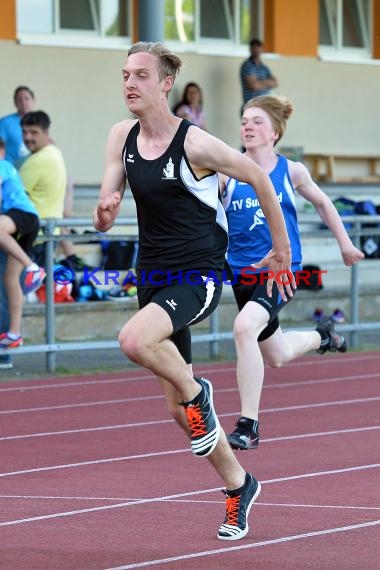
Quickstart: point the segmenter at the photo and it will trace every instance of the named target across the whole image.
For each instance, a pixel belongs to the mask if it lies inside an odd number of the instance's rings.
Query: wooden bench
[[[303,158],[304,162],[309,166],[311,174],[314,180],[327,182],[370,183],[375,183],[380,182],[380,171],[379,167],[380,159],[380,155],[376,156],[360,155],[337,155],[317,153],[304,153]],[[366,173],[360,174],[342,174],[338,174],[338,166],[341,166],[340,170],[352,170],[352,166],[364,168]]]

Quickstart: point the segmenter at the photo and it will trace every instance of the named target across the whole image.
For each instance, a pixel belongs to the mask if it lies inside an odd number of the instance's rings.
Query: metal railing
[[[45,327],[45,343],[19,347],[16,354],[41,353],[46,353],[46,367],[48,372],[54,372],[56,368],[56,354],[60,351],[93,350],[102,349],[119,348],[119,343],[115,340],[63,342],[56,342],[55,325],[54,278],[54,257],[55,243],[64,239],[69,239],[74,242],[99,243],[102,239],[113,240],[121,240],[136,239],[136,232],[128,234],[118,234],[114,232],[105,234],[98,233],[57,235],[55,232],[56,228],[68,227],[75,228],[92,227],[92,221],[87,218],[66,218],[61,220],[51,219],[41,221],[41,225],[44,229],[44,240],[46,244],[46,282]],[[358,345],[358,332],[380,330],[380,322],[360,322],[359,312],[360,296],[359,274],[360,270],[360,264],[351,266],[350,283],[350,323],[338,326],[341,331],[350,333],[350,344],[353,348]],[[219,341],[234,339],[232,331],[223,332],[219,331],[219,317],[217,309],[209,318],[209,332],[204,334],[192,334],[192,343],[209,343],[209,351],[211,359],[217,357],[219,353]],[[360,248],[360,237],[365,236],[380,236],[380,220],[380,216],[346,216],[343,221],[353,224],[348,233],[356,246]],[[320,218],[312,214],[301,215],[299,217],[299,223],[309,225],[313,228],[302,234],[303,241],[309,237],[331,237],[331,233],[327,230],[320,228]],[[137,219],[124,217],[115,221],[115,227],[130,227],[137,228]],[[369,223],[379,226],[367,228],[362,226]],[[309,330],[298,326],[297,329],[288,328],[287,330]],[[7,354],[12,351],[4,350],[1,354]]]

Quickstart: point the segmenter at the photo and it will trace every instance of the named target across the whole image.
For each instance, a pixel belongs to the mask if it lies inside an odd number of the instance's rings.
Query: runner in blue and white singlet
[[[277,367],[313,349],[322,354],[327,351],[345,352],[347,346],[344,337],[335,332],[333,321],[329,320],[319,323],[316,330],[282,332],[278,318],[279,313],[292,299],[291,295],[285,301],[277,289],[278,275],[271,276],[261,259],[268,254],[272,244],[267,222],[258,202],[254,187],[238,180],[221,176],[221,187],[229,228],[228,262],[234,273],[233,290],[239,311],[234,323],[234,336],[238,361],[237,368],[237,381],[241,402],[241,416],[235,424],[236,429],[226,437],[233,449],[252,449],[258,446],[259,440],[258,413],[264,374],[264,362]],[[295,191],[313,204],[321,218],[337,239],[345,265],[351,265],[364,257],[352,243],[332,202],[313,181],[305,166],[276,153],[274,148],[284,134],[287,120],[293,109],[292,103],[284,97],[262,96],[248,101],[243,109],[241,125],[241,136],[246,156],[268,173],[272,182],[283,213],[291,245],[292,255],[292,270],[297,277],[305,279],[305,273],[297,273],[301,269],[302,255],[295,200]],[[267,293],[266,283],[269,277],[275,277],[271,296]]]
[[[226,211],[229,229],[229,244],[227,258],[229,264],[234,273],[240,273],[242,269],[264,258],[272,246],[271,238],[267,222],[261,208],[254,189],[248,184],[229,178],[223,194],[223,203]],[[300,236],[297,220],[297,214],[293,186],[289,174],[287,159],[279,154],[276,166],[269,174],[283,212],[292,250],[292,267],[293,271],[300,269],[302,258]],[[269,269],[261,268],[261,271]]]

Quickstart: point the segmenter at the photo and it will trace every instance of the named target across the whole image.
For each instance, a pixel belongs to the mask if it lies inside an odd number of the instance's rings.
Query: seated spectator
[[[203,98],[202,91],[198,84],[190,82],[185,86],[181,101],[175,106],[173,112],[177,116],[188,120],[203,130],[207,130],[205,120],[205,115],[203,109]]]
[[[61,151],[56,147],[49,134],[50,120],[47,114],[41,111],[27,113],[22,119],[21,124],[24,142],[30,154],[20,169],[20,174],[24,182],[26,189],[38,211],[40,218],[56,218],[69,217],[72,211],[73,191],[72,181],[68,179],[65,164]],[[69,240],[62,240],[61,245],[69,266],[75,270],[82,270],[85,264],[75,253],[74,244]],[[37,262],[44,265],[44,247],[38,245],[34,248]],[[67,236],[68,230],[62,228],[56,232]]]
[[[17,112],[6,116],[0,119],[0,137],[5,141],[5,159],[11,161],[19,170],[24,161],[30,153],[23,140],[21,121],[24,115],[34,110],[35,98],[33,91],[28,86],[18,86],[14,93],[14,101]],[[73,242],[69,240],[62,240],[60,243],[68,264],[76,270],[81,270],[86,265],[83,260],[76,255]],[[68,178],[65,198],[64,217],[71,217],[73,195],[73,182]],[[70,232],[70,228],[61,228],[61,234],[64,236]],[[49,141],[54,144],[54,141]]]
[[[23,344],[21,333],[21,323],[23,300],[23,292],[28,293],[39,288],[45,276],[45,271],[33,262],[30,256],[32,246],[39,229],[39,223],[37,211],[28,197],[19,175],[13,165],[4,159],[5,153],[5,143],[0,139],[0,248],[8,254],[3,278],[7,294],[9,306],[10,320],[9,330],[0,332],[0,349],[7,348],[15,348]],[[24,275],[24,286],[22,290],[20,283],[20,278],[23,268],[27,269]]]
[[[49,116],[43,110],[27,113],[21,120],[21,124],[24,142],[30,153],[20,169],[20,174],[27,192],[41,219],[54,218],[59,219],[63,218],[65,193],[66,193],[67,177],[66,168],[61,151],[52,142],[49,134],[50,122]],[[45,265],[45,244],[39,244],[33,248],[35,260],[39,265]],[[55,233],[59,234],[59,227]]]

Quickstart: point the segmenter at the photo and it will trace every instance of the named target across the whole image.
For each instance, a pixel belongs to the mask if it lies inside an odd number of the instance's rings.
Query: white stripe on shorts
[[[202,277],[203,281],[206,282],[206,298],[205,303],[201,310],[200,311],[192,320],[187,323],[189,325],[200,317],[210,305],[214,295],[215,291],[215,284],[213,280],[207,277],[203,276]]]

